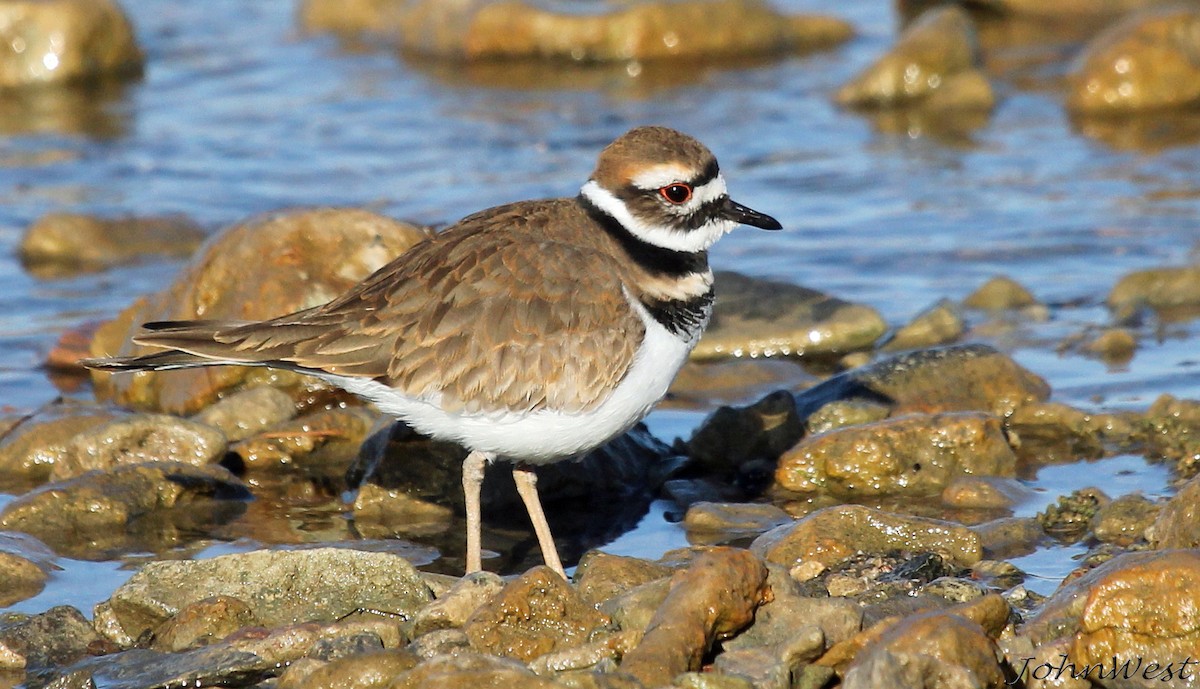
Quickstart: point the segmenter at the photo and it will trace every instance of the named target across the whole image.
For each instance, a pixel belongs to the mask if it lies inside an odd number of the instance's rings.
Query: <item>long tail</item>
[[[253,330],[248,327],[257,324],[234,321],[160,321],[143,324],[143,331],[133,338],[133,343],[161,347],[166,351],[135,356],[92,358],[81,359],[80,363],[87,368],[110,371],[168,370],[220,365],[269,365],[282,368],[297,368],[294,364],[278,360],[278,349],[252,336]]]

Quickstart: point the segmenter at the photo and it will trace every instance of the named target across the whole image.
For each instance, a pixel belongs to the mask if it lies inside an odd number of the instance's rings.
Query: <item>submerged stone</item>
[[[206,233],[194,222],[181,216],[104,218],[80,214],[55,212],[43,216],[29,227],[22,239],[18,252],[25,267],[38,276],[55,277],[82,271],[98,270],[134,261],[147,256],[185,257],[192,254],[205,239]]]

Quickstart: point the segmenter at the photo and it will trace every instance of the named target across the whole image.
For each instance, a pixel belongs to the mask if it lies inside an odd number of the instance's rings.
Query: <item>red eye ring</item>
[[[662,187],[658,191],[661,197],[668,202],[675,205],[680,205],[685,203],[692,198],[693,190],[690,185],[683,183],[673,183]]]

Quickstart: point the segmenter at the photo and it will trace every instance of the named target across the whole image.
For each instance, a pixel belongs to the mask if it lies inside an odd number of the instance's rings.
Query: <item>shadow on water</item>
[[[102,140],[118,139],[130,131],[132,115],[126,109],[126,100],[132,87],[129,83],[112,80],[82,85],[53,85],[7,90],[0,100],[0,136],[27,136],[55,134],[84,136]]]

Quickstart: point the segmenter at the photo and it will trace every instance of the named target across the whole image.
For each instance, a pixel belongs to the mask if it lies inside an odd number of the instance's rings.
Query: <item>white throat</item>
[[[647,223],[634,217],[623,202],[592,179],[581,187],[581,194],[599,209],[613,218],[632,235],[649,244],[669,250],[691,253],[707,250],[719,239],[738,224],[733,220],[715,219],[693,230],[680,230],[667,225],[658,225]],[[716,191],[705,188],[705,199],[693,199],[699,202],[706,200]],[[723,188],[723,181],[718,177],[714,182],[720,181]]]

